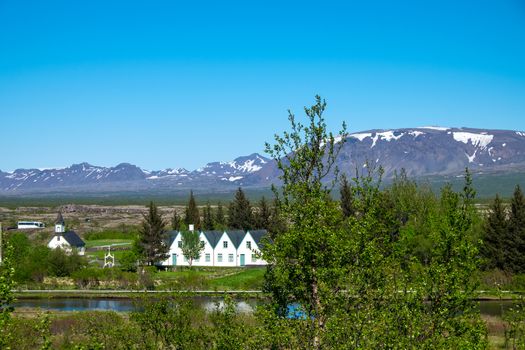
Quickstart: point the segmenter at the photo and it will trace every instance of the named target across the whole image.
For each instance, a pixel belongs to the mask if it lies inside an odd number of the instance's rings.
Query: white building
[[[251,233],[240,230],[229,230],[227,231],[204,231],[199,233],[201,242],[204,248],[199,259],[193,260],[193,266],[212,266],[225,267],[248,266],[254,265],[263,266],[267,264],[260,256],[261,240],[266,234],[266,230],[258,230]],[[182,236],[180,232],[170,230],[168,244],[170,248],[169,253],[169,258],[161,264],[165,266],[188,266],[189,262],[182,252]]]
[[[76,249],[79,255],[85,255],[85,244],[81,238],[73,231],[65,231],[65,222],[60,212],[55,222],[55,234],[49,242],[47,246],[52,249],[56,249],[59,248],[63,250],[68,253],[72,252],[73,249]]]

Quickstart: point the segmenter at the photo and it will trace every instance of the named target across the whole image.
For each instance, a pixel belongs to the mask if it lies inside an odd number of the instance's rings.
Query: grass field
[[[130,248],[132,244],[132,240],[126,239],[102,239],[98,240],[87,240],[85,241],[86,245],[86,249],[89,248],[96,247],[100,247],[114,244],[118,244],[120,246],[130,246]]]

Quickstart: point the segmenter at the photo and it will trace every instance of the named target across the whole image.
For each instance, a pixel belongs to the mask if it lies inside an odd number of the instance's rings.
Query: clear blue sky
[[[65,166],[83,161],[106,166],[129,162],[147,169],[174,167],[197,168],[209,161],[224,160],[263,150],[265,141],[272,141],[274,133],[287,129],[287,108],[301,114],[302,106],[312,103],[314,94],[321,94],[328,102],[327,118],[334,131],[344,119],[352,132],[368,129],[436,125],[525,130],[525,0],[355,1],[110,1],[34,1],[0,0],[0,169]]]

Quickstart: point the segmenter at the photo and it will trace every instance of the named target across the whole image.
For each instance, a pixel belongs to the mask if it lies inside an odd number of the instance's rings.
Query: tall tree
[[[344,173],[341,177],[340,194],[340,204],[344,219],[354,215],[355,213],[353,201],[353,192],[346,175]]]
[[[226,219],[224,214],[224,210],[221,201],[219,201],[217,205],[217,208],[215,218],[215,225],[217,229],[222,229],[222,230],[226,228]]]
[[[228,212],[228,226],[233,229],[239,229],[248,230],[253,228],[254,221],[252,209],[251,205],[249,201],[246,197],[241,187],[239,187],[235,195],[234,200],[230,204]]]
[[[271,209],[265,197],[263,196],[260,201],[259,201],[257,210],[255,216],[255,223],[254,227],[258,229],[264,229],[268,230],[270,226],[271,214]]]
[[[13,248],[10,243],[7,243],[2,246],[3,255],[0,264],[0,349],[7,348],[9,345],[12,338],[11,315],[13,308],[12,304],[14,300],[14,296],[12,291],[15,287],[14,278],[15,273],[13,257]],[[0,227],[0,236],[2,233]]]
[[[504,271],[507,267],[507,264],[505,256],[506,248],[507,234],[508,228],[506,211],[498,194],[494,200],[490,207],[488,215],[485,220],[482,253],[486,261],[485,266],[490,269],[496,268]]]
[[[166,243],[167,236],[165,229],[165,223],[156,205],[150,201],[148,213],[143,215],[143,221],[139,233],[137,248],[142,258],[146,265],[153,265],[167,259],[169,255],[168,254],[169,248]]]
[[[171,225],[173,230],[177,231],[181,230],[181,227],[183,223],[182,217],[178,214],[176,209],[174,209],[173,218],[172,216]]]
[[[518,184],[515,188],[511,202],[511,207],[508,225],[508,233],[509,235],[506,241],[507,251],[506,259],[509,263],[510,269],[514,272],[521,273],[525,272],[525,198]]]
[[[196,230],[200,228],[200,217],[199,210],[197,206],[195,198],[193,194],[193,191],[190,191],[190,196],[188,202],[188,204],[185,210],[185,212],[184,223],[188,226],[192,224],[193,224]]]
[[[208,200],[205,209],[204,207],[202,228],[205,230],[214,230],[214,223],[212,210],[209,202]]]
[[[188,261],[189,266],[191,270],[191,268],[194,260],[199,259],[202,251],[203,251],[204,247],[200,240],[199,235],[200,235],[198,231],[181,231],[182,239],[182,245],[181,249],[184,256]]]

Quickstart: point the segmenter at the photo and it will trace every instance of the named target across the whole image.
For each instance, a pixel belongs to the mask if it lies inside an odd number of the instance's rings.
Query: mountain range
[[[525,171],[525,132],[518,131],[463,128],[430,127],[424,127],[381,130],[371,130],[349,134],[337,158],[337,165],[342,171],[352,175],[358,170],[373,165],[380,165],[385,169],[385,178],[390,178],[403,167],[409,176],[416,178],[435,176],[455,176],[464,172],[466,166],[476,173],[508,173]],[[163,170],[150,171],[128,163],[122,163],[114,167],[102,167],[85,163],[75,164],[63,169],[18,169],[12,172],[0,172],[0,195],[23,195],[35,193],[61,192],[68,193],[88,193],[122,191],[155,191],[159,192],[193,188],[213,192],[227,191],[239,186],[254,188],[267,188],[278,181],[279,172],[274,161],[258,154],[254,153],[228,162],[211,162],[200,168],[192,171],[181,168],[170,168]]]

